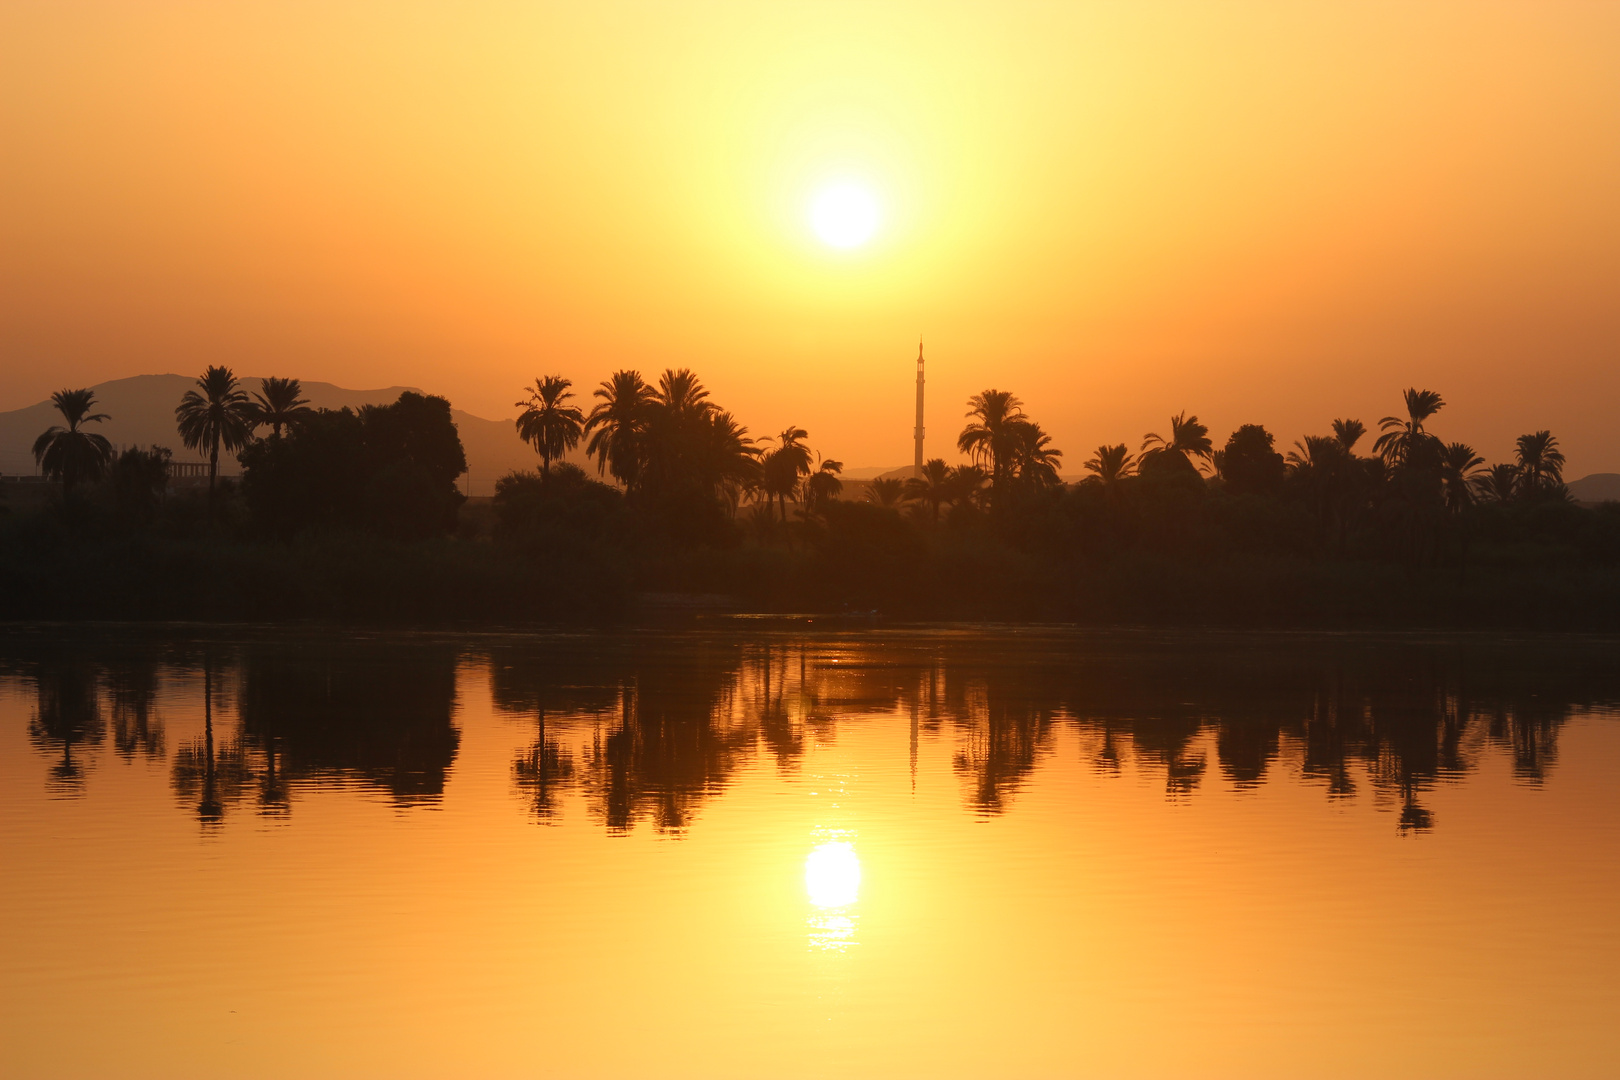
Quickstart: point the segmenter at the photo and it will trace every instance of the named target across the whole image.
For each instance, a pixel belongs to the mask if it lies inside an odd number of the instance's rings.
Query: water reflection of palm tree
[[[265,768],[260,780],[259,797],[260,814],[269,817],[286,817],[291,811],[291,798],[285,781],[284,768],[278,768],[280,753],[279,740],[276,735],[270,734],[262,740],[262,750],[265,761]]]
[[[861,662],[838,663],[817,643],[726,646],[664,642],[628,652],[552,647],[542,663],[505,654],[494,665],[497,701],[534,704],[542,693],[566,693],[577,710],[596,710],[588,696],[611,688],[617,728],[592,744],[578,780],[590,798],[593,814],[617,832],[649,818],[660,831],[680,832],[747,754],[772,754],[781,768],[792,768],[811,733],[831,715],[910,709],[912,744],[953,719],[961,736],[952,760],[970,806],[984,814],[1007,813],[1018,790],[1032,778],[1061,723],[1076,725],[1098,770],[1155,774],[1171,797],[1191,796],[1212,767],[1239,788],[1275,781],[1270,765],[1293,749],[1306,776],[1334,799],[1353,796],[1361,784],[1397,813],[1403,830],[1433,827],[1424,795],[1434,784],[1473,769],[1483,747],[1497,744],[1513,754],[1517,775],[1538,778],[1550,765],[1573,688],[1598,686],[1578,671],[1552,666],[1558,688],[1527,680],[1526,669],[1545,667],[1544,658],[1449,654],[1429,648],[1387,649],[1335,644],[1256,650],[1243,643],[1197,656],[1182,650],[1067,650],[1023,652],[1017,662],[997,664],[982,640],[929,647],[926,657],[912,646],[869,643],[838,648]],[[552,758],[528,769],[556,790]]]
[[[996,670],[975,672],[962,683],[955,710],[967,736],[953,760],[956,770],[971,780],[970,802],[983,814],[1003,813],[1011,796],[1023,786],[1050,741],[1052,710],[1029,691],[1031,687]]]
[[[202,662],[204,678],[204,729],[202,738],[181,747],[176,753],[172,770],[172,783],[177,795],[194,804],[198,820],[207,827],[223,823],[227,805],[240,797],[250,774],[245,753],[239,738],[226,742],[219,740],[215,731],[213,710],[215,685],[213,655],[205,648]]]
[[[786,677],[785,662],[783,676],[775,680],[773,694],[773,650],[767,643],[761,651],[758,664],[759,682],[761,697],[757,710],[761,736],[774,755],[779,769],[787,771],[796,765],[804,750],[804,737],[801,729],[796,726],[784,702]],[[801,664],[799,685],[800,714],[807,714],[810,703],[806,693],[806,660],[802,647],[800,653]]]
[[[205,653],[204,664],[204,678],[205,730],[203,787],[198,809],[198,818],[206,823],[216,823],[223,819],[223,806],[219,798],[217,784],[218,780],[215,757],[215,743],[212,716],[212,668],[210,660]]]
[[[541,706],[537,711],[537,731],[536,740],[527,751],[519,756],[513,763],[514,780],[518,788],[528,794],[531,808],[542,822],[548,823],[554,819],[558,810],[557,800],[561,790],[573,779],[574,767],[572,756],[556,739],[547,737],[545,708]]]
[[[100,744],[104,737],[104,723],[97,691],[95,668],[81,660],[52,658],[40,664],[35,673],[37,709],[29,725],[30,740],[42,750],[60,751],[60,758],[50,771],[50,786],[62,794],[82,794],[84,779],[83,764],[74,757],[75,746]]]
[[[129,759],[137,755],[155,758],[164,757],[164,727],[153,715],[156,696],[157,674],[155,663],[142,658],[108,664],[106,674],[106,681],[110,699],[115,749],[122,758]]]

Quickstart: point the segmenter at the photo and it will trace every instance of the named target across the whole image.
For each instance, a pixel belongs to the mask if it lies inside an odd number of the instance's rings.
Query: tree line
[[[626,494],[691,509],[708,502],[734,513],[745,496],[775,505],[784,523],[788,500],[810,511],[840,495],[843,464],[810,450],[805,429],[791,425],[778,435],[757,438],[715,402],[691,370],[669,368],[651,385],[636,370],[619,370],[592,391],[597,401],[588,414],[573,404],[572,382],[559,376],[538,377],[517,405],[516,431],[539,455],[541,479],[550,479],[552,464],[580,445]],[[1488,466],[1471,445],[1441,440],[1425,427],[1445,405],[1437,391],[1410,389],[1404,393],[1405,415],[1384,416],[1370,456],[1355,453],[1367,429],[1359,419],[1335,419],[1330,434],[1306,436],[1284,455],[1274,449],[1274,436],[1261,425],[1242,424],[1218,451],[1195,414],[1171,417],[1168,435],[1148,433],[1134,455],[1125,443],[1100,445],[1082,467],[1092,475],[1081,482],[1113,490],[1132,476],[1166,479],[1201,477],[1199,465],[1232,494],[1272,493],[1291,480],[1325,519],[1337,526],[1383,484],[1424,487],[1453,514],[1479,502],[1566,498],[1558,440],[1546,429],[1518,437],[1515,460]],[[1059,475],[1062,453],[1011,392],[988,389],[972,397],[957,447],[972,463],[953,467],[934,457],[909,481],[880,479],[869,486],[869,497],[883,506],[920,502],[936,521],[941,507],[977,500],[988,509],[1064,485]],[[296,378],[271,377],[250,397],[227,366],[210,366],[176,406],[177,430],[185,447],[208,455],[210,495],[216,490],[220,452],[245,454],[244,470],[272,465],[253,433],[268,427],[270,444],[278,446],[284,431],[314,440],[307,427],[344,412],[381,428],[387,406],[311,411]],[[124,460],[131,471],[153,472],[152,459],[167,461],[170,452],[160,447],[114,455],[108,439],[85,426],[106,420],[89,389],[64,390],[51,397],[64,422],[41,433],[32,450],[39,468],[66,489],[101,479]],[[405,426],[400,451],[412,453],[411,437],[430,438]],[[455,456],[442,447],[435,447],[447,466]]]
[[[962,614],[1160,621],[1341,621],[1603,620],[1620,565],[1620,507],[1582,508],[1569,501],[1558,440],[1547,430],[1521,436],[1512,460],[1488,466],[1470,445],[1445,441],[1431,429],[1445,402],[1434,390],[1407,389],[1402,410],[1379,421],[1375,437],[1358,419],[1340,418],[1283,452],[1265,426],[1244,423],[1219,445],[1197,416],[1183,411],[1136,444],[1101,444],[1080,466],[1084,479],[1065,483],[1062,451],[1014,393],[990,388],[970,398],[956,443],[963,464],[932,457],[914,477],[873,479],[852,499],[841,461],[817,452],[803,426],[755,437],[688,369],[667,369],[650,382],[634,369],[616,370],[581,401],[563,376],[539,376],[523,391],[513,432],[535,449],[538,468],[501,477],[492,503],[468,507],[456,484],[467,464],[446,399],[407,392],[392,404],[340,410],[310,409],[296,378],[267,379],[258,394],[248,395],[227,367],[210,367],[176,406],[177,434],[211,463],[207,498],[163,499],[167,450],[110,453],[90,390],[64,390],[53,398],[65,422],[40,435],[35,457],[64,490],[63,536],[85,544],[139,534],[142,558],[211,561],[216,579],[195,589],[242,617],[377,610],[490,618],[609,616],[649,593],[715,594],[756,609],[875,610],[933,617]],[[0,572],[25,580],[62,545],[37,529],[0,535]],[[123,615],[172,602],[128,573],[109,587],[127,596]],[[231,452],[243,465],[239,482],[219,483],[218,460]],[[276,575],[295,577],[296,587],[271,588]],[[59,602],[33,589],[42,611]]]

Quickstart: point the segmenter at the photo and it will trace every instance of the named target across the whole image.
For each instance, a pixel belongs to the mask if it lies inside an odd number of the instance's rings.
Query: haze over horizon
[[[353,388],[414,384],[479,417],[504,418],[535,374],[566,374],[582,398],[616,367],[690,366],[756,436],[803,425],[816,449],[857,466],[909,461],[913,362],[920,330],[929,356],[928,451],[951,459],[966,397],[988,385],[1016,391],[1064,451],[1069,473],[1102,441],[1134,443],[1181,409],[1199,414],[1220,440],[1240,423],[1263,422],[1284,446],[1344,415],[1375,424],[1412,384],[1440,390],[1448,404],[1431,429],[1504,461],[1517,434],[1550,427],[1568,453],[1568,476],[1620,470],[1620,431],[1607,414],[1620,386],[1620,5],[1435,3],[1334,9],[1255,3],[1061,7],[598,5],[588,9],[389,6],[13,4],[0,13],[0,121],[9,135],[0,204],[0,411],[29,407],[59,388],[227,363],[243,374],[283,374]],[[812,217],[829,184],[853,184],[873,201],[870,235]]]

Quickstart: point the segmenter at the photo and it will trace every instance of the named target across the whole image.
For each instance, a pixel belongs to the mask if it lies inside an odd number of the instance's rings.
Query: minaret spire
[[[919,350],[917,360],[916,393],[916,421],[914,435],[915,444],[914,455],[914,477],[921,478],[924,461],[924,369],[923,347],[921,336],[919,336]]]

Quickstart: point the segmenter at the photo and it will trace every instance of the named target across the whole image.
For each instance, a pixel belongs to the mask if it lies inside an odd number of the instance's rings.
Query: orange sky
[[[1017,391],[1078,466],[1099,441],[1137,441],[1181,408],[1200,414],[1221,439],[1240,422],[1265,422],[1284,444],[1342,414],[1376,422],[1412,383],[1441,390],[1449,403],[1432,428],[1500,460],[1518,433],[1550,426],[1568,450],[1571,477],[1620,467],[1620,205],[1620,5],[1596,3],[805,4],[10,3],[0,18],[0,410],[31,404],[59,387],[225,362],[248,374],[287,374],[354,387],[417,384],[483,416],[510,416],[522,382],[556,371],[589,388],[618,366],[691,365],[756,434],[799,423],[817,448],[854,466],[908,463],[917,331],[928,337],[930,455],[947,451],[968,394],[991,385]],[[804,221],[817,185],[852,176],[871,187],[886,215],[876,240],[853,254],[822,248]]]

